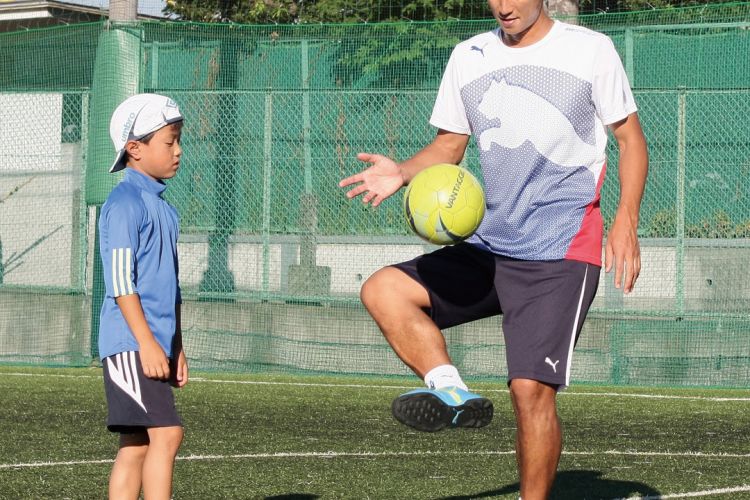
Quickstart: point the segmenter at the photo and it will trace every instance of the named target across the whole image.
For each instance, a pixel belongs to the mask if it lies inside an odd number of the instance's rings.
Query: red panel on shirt
[[[601,266],[601,262],[603,231],[603,222],[600,207],[600,192],[606,172],[606,163],[603,167],[597,183],[595,196],[593,200],[587,207],[579,230],[572,240],[564,259],[583,261],[594,265]]]

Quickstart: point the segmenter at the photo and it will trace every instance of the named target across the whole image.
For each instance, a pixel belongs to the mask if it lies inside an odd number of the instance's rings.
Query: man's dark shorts
[[[138,351],[130,351],[113,355],[103,360],[104,385],[108,407],[107,427],[111,432],[128,433],[139,432],[152,427],[183,426],[176,409],[172,386],[166,381],[148,378],[144,375]]]
[[[430,296],[431,308],[428,312],[437,325],[441,329],[496,315],[501,314],[508,369],[508,380],[522,378],[540,381],[562,388],[569,385],[572,353],[586,315],[595,295],[601,267],[574,260],[540,261],[517,260],[493,254],[465,243],[445,247],[394,266],[407,274],[425,287]]]

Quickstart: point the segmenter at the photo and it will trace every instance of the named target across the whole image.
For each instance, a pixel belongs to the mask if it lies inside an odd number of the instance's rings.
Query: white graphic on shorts
[[[552,361],[549,357],[545,357],[545,363],[549,364],[552,367],[554,372],[556,373],[556,366],[559,362],[559,360],[552,362]]]
[[[583,141],[567,117],[554,105],[539,95],[525,88],[509,84],[503,77],[499,82],[495,80],[491,82],[477,109],[488,119],[498,123],[479,134],[479,143],[482,150],[489,151],[493,142],[506,149],[516,149],[526,142],[531,143],[537,152],[551,162],[562,167],[576,167],[593,165],[599,154],[596,147]],[[542,128],[538,123],[545,123]]]
[[[147,411],[142,401],[141,391],[136,369],[136,365],[135,352],[129,351],[130,352],[119,353],[113,356],[106,358],[108,365],[109,376],[114,383],[129,396],[147,413]],[[115,362],[111,359],[115,357]]]

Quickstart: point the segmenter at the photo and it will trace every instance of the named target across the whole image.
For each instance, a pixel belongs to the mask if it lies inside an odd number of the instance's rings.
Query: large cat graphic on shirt
[[[554,105],[539,95],[520,86],[511,85],[503,78],[498,81],[493,79],[476,109],[490,122],[490,127],[481,132],[478,138],[479,147],[484,151],[488,151],[494,143],[507,149],[517,149],[528,141],[539,154],[552,163],[564,167],[577,167],[591,165],[598,155],[596,147],[582,140],[567,117]]]

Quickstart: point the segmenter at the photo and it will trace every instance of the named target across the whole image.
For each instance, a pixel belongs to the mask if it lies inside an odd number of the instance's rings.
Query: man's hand
[[[166,380],[170,378],[170,373],[169,360],[161,347],[155,339],[151,339],[139,344],[139,350],[143,371],[146,376],[153,379]]]
[[[346,196],[350,199],[363,194],[362,202],[366,204],[370,203],[374,207],[395,193],[406,184],[419,172],[429,166],[441,163],[458,164],[463,157],[469,140],[469,135],[450,132],[440,129],[433,141],[407,160],[398,164],[389,158],[378,154],[362,153],[357,155],[358,160],[372,164],[368,168],[339,182],[339,186],[344,187],[359,183],[347,192]]]
[[[357,158],[362,161],[372,163],[368,168],[339,182],[339,187],[344,187],[359,183],[359,184],[347,192],[346,196],[350,199],[363,194],[362,202],[366,204],[371,203],[374,208],[384,200],[399,190],[405,183],[401,170],[397,164],[391,159],[381,155],[366,153],[358,153]]]
[[[648,152],[646,142],[636,113],[632,113],[626,118],[610,126],[617,141],[620,153],[618,166],[620,181],[620,198],[614,222],[608,234],[605,250],[605,269],[608,273],[614,266],[615,272],[614,280],[616,288],[623,288],[625,293],[631,293],[641,269],[640,250],[637,235],[638,217],[648,171]]]
[[[605,272],[610,272],[614,266],[615,271],[614,280],[616,288],[622,288],[626,294],[631,292],[639,275],[641,267],[640,250],[637,234],[637,221],[633,221],[625,212],[618,212],[612,227],[608,233],[605,250]]]

